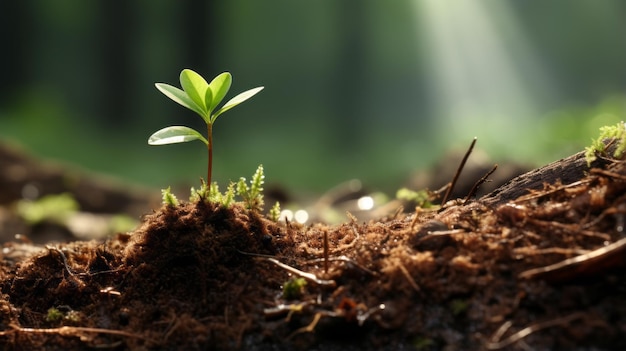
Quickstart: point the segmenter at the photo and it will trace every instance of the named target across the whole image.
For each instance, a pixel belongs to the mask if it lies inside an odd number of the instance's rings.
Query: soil
[[[304,226],[289,222],[273,222],[260,213],[236,205],[229,209],[202,201],[162,207],[144,216],[138,229],[102,240],[60,242],[38,245],[22,240],[4,242],[0,270],[0,348],[7,350],[63,350],[101,348],[113,350],[295,350],[529,350],[605,350],[626,349],[626,273],[624,226],[626,219],[626,163],[602,157],[588,167],[581,153],[522,175],[479,199],[454,200],[437,210],[396,211],[380,219],[360,222],[350,215],[345,223],[330,226],[321,223]]]

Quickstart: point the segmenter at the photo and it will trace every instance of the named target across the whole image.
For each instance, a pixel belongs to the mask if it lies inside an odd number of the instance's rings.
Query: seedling
[[[163,83],[155,83],[156,88],[175,102],[197,113],[207,123],[207,134],[206,138],[199,132],[191,128],[183,126],[170,126],[157,131],[151,135],[148,141],[149,145],[163,145],[200,140],[207,146],[208,154],[207,184],[211,185],[213,153],[213,138],[212,131],[214,122],[220,115],[252,97],[265,87],[259,87],[242,92],[227,102],[220,108],[216,109],[228,92],[232,82],[232,77],[230,73],[226,72],[220,74],[209,83],[197,73],[189,69],[184,69],[179,76],[182,89]]]

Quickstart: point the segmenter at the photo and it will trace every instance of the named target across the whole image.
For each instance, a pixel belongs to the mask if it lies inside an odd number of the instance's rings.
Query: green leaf
[[[187,142],[194,140],[199,140],[203,142],[208,146],[208,141],[198,132],[191,128],[183,126],[170,126],[157,131],[151,135],[148,141],[148,144],[153,145],[162,145],[178,143]]]
[[[218,116],[236,106],[252,97],[262,90],[265,87],[257,87],[243,92],[231,99],[214,114],[210,118],[212,124]]]
[[[205,101],[210,102],[208,101],[213,101],[213,93],[211,89],[209,88],[208,88],[205,93]],[[212,109],[211,109],[207,107],[207,109],[204,116],[207,116],[202,118],[205,118],[203,119],[210,121],[210,117]]]
[[[229,90],[231,86],[232,82],[232,75],[228,72],[224,72],[213,79],[209,84],[209,88],[212,93],[212,101],[209,107],[208,111],[212,112],[223,99]]]
[[[180,75],[180,82],[183,89],[187,94],[202,110],[206,115],[208,110],[207,106],[211,104],[211,101],[206,101],[206,92],[209,88],[209,86],[205,79],[197,73],[189,69],[184,69]]]
[[[155,87],[170,99],[184,107],[185,107],[197,113],[208,123],[208,118],[202,109],[190,98],[186,92],[176,87],[163,83],[156,83]]]

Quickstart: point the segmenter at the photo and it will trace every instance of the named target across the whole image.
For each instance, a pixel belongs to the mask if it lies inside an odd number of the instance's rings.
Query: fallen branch
[[[494,206],[518,199],[523,196],[528,194],[531,190],[542,190],[545,184],[553,184],[559,181],[564,184],[568,184],[576,182],[582,179],[591,168],[603,168],[612,161],[598,158],[588,166],[584,150],[566,158],[554,162],[516,177],[497,189],[479,199],[483,204]],[[607,153],[613,152],[615,146],[610,144],[607,148]]]

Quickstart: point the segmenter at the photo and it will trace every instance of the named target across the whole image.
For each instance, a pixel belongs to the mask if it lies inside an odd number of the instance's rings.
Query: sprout
[[[263,89],[263,87],[254,88],[241,93],[228,101],[220,108],[215,110],[229,90],[232,82],[232,75],[227,72],[222,73],[216,77],[209,83],[197,73],[189,69],[184,69],[179,76],[182,89],[163,83],[155,83],[156,88],[169,98],[181,105],[197,113],[207,123],[207,139],[199,131],[183,126],[170,126],[157,131],[150,136],[147,142],[151,145],[163,145],[200,140],[208,147],[208,161],[207,184],[211,184],[212,173],[213,145],[212,128],[215,121],[220,115],[250,98]]]

